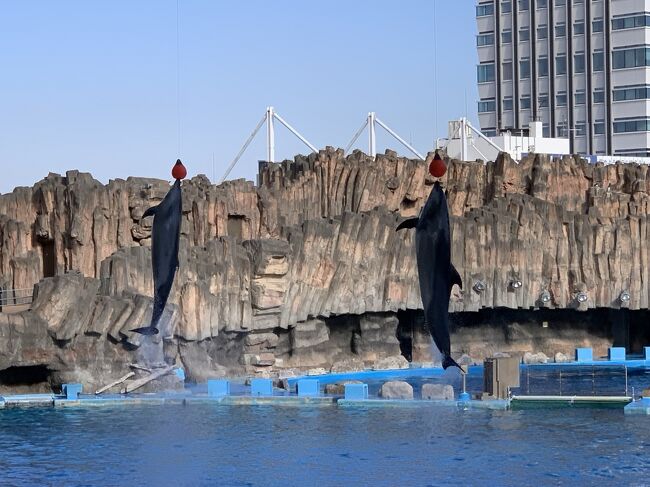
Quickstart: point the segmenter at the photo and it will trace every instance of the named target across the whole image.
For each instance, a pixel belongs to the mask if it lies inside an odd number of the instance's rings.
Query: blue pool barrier
[[[644,346],[644,360],[649,361],[650,361],[650,347],[646,346],[645,348]]]
[[[230,395],[230,381],[223,379],[209,379],[207,383],[208,385],[208,396],[213,397],[217,397],[226,396]]]
[[[364,400],[368,399],[368,385],[364,383],[362,384],[345,384],[345,400]]]
[[[320,385],[318,380],[314,379],[302,379],[297,381],[297,390],[298,396],[316,396],[320,395]]]
[[[576,362],[589,362],[593,361],[593,353],[592,348],[576,348],[575,351],[575,358]]]
[[[464,402],[470,401],[471,397],[469,393],[465,392],[463,392],[459,394],[459,401]]]
[[[259,378],[257,379],[251,379],[251,394],[255,396],[268,396],[273,395],[273,384],[271,379],[263,379]]]
[[[610,347],[608,350],[608,360],[611,361],[625,361],[626,357],[626,349],[623,347]]]
[[[82,384],[78,383],[71,383],[69,384],[67,383],[62,385],[62,392],[66,397],[66,399],[71,400],[77,400],[79,395],[82,391]]]

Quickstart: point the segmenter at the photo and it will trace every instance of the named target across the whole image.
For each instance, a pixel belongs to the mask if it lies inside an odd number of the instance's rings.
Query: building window
[[[557,125],[557,136],[560,137],[568,137],[568,132],[567,123],[565,122],[559,122]]]
[[[650,99],[650,86],[634,86],[632,87],[627,87],[615,88],[613,92],[613,101],[624,101],[644,99]]]
[[[557,75],[562,75],[566,74],[566,55],[561,55],[556,57],[555,62],[555,70]]]
[[[586,122],[584,121],[577,121],[575,124],[575,134],[578,136],[585,136],[586,134]]]
[[[605,134],[605,124],[604,120],[600,119],[602,120],[597,120],[595,121],[593,127],[595,136],[596,135],[601,135]]]
[[[483,33],[478,35],[477,38],[477,46],[484,46],[493,45],[494,43],[494,34],[493,32],[489,32],[487,33]]]
[[[509,1],[503,1],[501,4],[501,13],[510,13],[511,11],[511,2]]]
[[[531,99],[529,95],[525,95],[520,98],[520,108],[523,109],[530,109],[531,105]]]
[[[576,106],[577,105],[584,105],[586,102],[586,94],[584,90],[577,90],[574,97]]]
[[[538,0],[536,6],[537,9],[547,8],[547,0]]]
[[[575,73],[584,73],[585,71],[585,57],[584,53],[581,53],[574,55],[574,69]]]
[[[614,155],[617,155],[631,157],[648,157],[650,156],[650,152],[645,149],[627,149],[623,150],[618,150],[614,152]]]
[[[603,32],[604,26],[603,20],[601,19],[597,19],[592,22],[592,32],[594,33]]]
[[[585,32],[585,28],[584,21],[580,20],[581,21],[576,21],[573,26],[574,30],[574,32],[573,30],[574,35],[583,35]]]
[[[542,136],[545,137],[550,137],[550,128],[548,123],[544,123],[542,127]]]
[[[522,41],[528,41],[529,39],[529,28],[527,27],[523,27],[519,29],[519,40]]]
[[[613,132],[616,133],[644,132],[650,131],[650,119],[646,118],[639,118],[641,119],[625,120],[615,120],[613,124]]]
[[[492,112],[496,111],[496,102],[494,98],[490,98],[488,99],[481,99],[478,103],[478,112],[481,113]]]
[[[555,26],[555,37],[565,37],[566,35],[566,27],[565,23],[560,23]]]
[[[477,66],[477,77],[478,83],[482,83],[491,82],[495,80],[495,65],[493,61],[489,63],[481,64]]]
[[[503,110],[506,111],[512,111],[513,109],[513,101],[512,97],[504,97],[503,102]]]
[[[537,35],[538,39],[547,39],[548,35],[548,30],[547,25],[540,25],[537,29]]]
[[[491,1],[491,3],[478,5],[476,8],[476,16],[479,17],[493,15],[494,11],[494,5]]]
[[[594,52],[592,56],[592,70],[595,72],[599,72],[604,70],[604,54],[601,50],[601,52]]]
[[[530,61],[526,59],[520,61],[520,79],[526,79],[530,78]]]
[[[495,137],[497,134],[497,132],[495,128],[491,127],[489,128],[485,128],[481,131],[485,136],[490,137]]]
[[[502,72],[503,80],[508,81],[513,79],[513,70],[512,63],[513,62],[509,61],[507,62],[503,62],[502,65]]]
[[[525,11],[529,10],[529,0],[519,0],[518,6],[520,11]]]
[[[548,58],[546,57],[540,57],[538,60],[538,76],[540,77],[544,77],[548,76]]]
[[[502,43],[504,44],[508,44],[512,42],[512,35],[511,30],[504,30],[501,35],[502,37]]]
[[[564,6],[566,4],[566,0],[558,0],[555,2],[555,6]]]
[[[650,15],[644,14],[640,14],[642,15],[637,15],[619,18],[612,19],[612,30],[617,30],[628,29],[633,28],[646,27],[650,26]]]
[[[556,104],[558,107],[562,107],[567,105],[567,97],[566,92],[559,92],[556,97]]]
[[[549,99],[548,94],[540,94],[538,97],[538,107],[541,108],[547,108],[549,105]]]
[[[594,91],[593,96],[593,103],[595,104],[600,103],[604,103],[604,92],[602,89],[598,89]]]
[[[612,53],[612,61],[613,69],[618,69],[631,68],[643,66],[650,66],[650,48],[642,47],[636,48],[616,50]]]

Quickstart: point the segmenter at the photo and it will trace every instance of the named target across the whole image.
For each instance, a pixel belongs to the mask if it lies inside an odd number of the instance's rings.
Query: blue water
[[[0,485],[86,485],[90,486],[143,485],[306,486],[549,485],[647,485],[650,472],[650,417],[624,415],[622,410],[573,409],[517,411],[460,410],[452,407],[384,408],[241,406],[190,403],[186,405],[139,405],[93,408],[29,408],[0,410]]]

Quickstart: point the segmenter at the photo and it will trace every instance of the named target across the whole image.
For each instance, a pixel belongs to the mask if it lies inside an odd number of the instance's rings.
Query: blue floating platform
[[[642,399],[630,403],[624,407],[624,413],[627,415],[650,415],[650,398],[642,398]]]
[[[208,395],[212,397],[226,396],[230,395],[230,381],[223,379],[209,379],[207,383],[208,391]]]
[[[509,400],[470,400],[466,401],[448,400],[419,400],[415,399],[411,400],[379,399],[354,400],[346,399],[340,399],[336,402],[339,406],[346,407],[376,408],[397,407],[419,408],[434,407],[455,407],[463,409],[478,409],[505,410],[509,409]]]
[[[251,379],[251,395],[256,396],[273,396],[273,384],[271,379],[264,379],[258,378],[256,379]]]
[[[626,349],[623,347],[610,347],[608,350],[608,360],[611,361],[625,361],[626,359]]]
[[[297,390],[298,396],[304,397],[309,396],[320,396],[320,382],[316,379],[302,379],[297,382]]]

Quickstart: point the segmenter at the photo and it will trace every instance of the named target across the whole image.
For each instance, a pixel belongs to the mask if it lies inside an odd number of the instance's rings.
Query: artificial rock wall
[[[311,156],[259,167],[259,187],[241,179],[214,186],[202,175],[183,182],[183,214],[180,263],[156,360],[180,360],[196,379],[227,369],[265,370],[281,367],[324,366],[352,356],[368,361],[399,352],[397,312],[420,309],[412,231],[394,232],[399,219],[416,215],[426,199],[432,182],[425,162],[401,158],[389,151],[373,160],[359,151],[344,158],[342,151],[329,148]],[[452,259],[465,284],[463,292],[455,288],[449,310],[466,313],[488,308],[533,309],[648,308],[650,296],[648,166],[632,164],[594,165],[570,157],[552,161],[538,154],[517,164],[504,154],[494,163],[451,161],[443,183],[447,189],[453,238]],[[38,288],[32,309],[18,314],[0,314],[9,329],[44,327],[51,342],[35,359],[26,341],[23,355],[2,353],[14,343],[0,338],[0,370],[11,365],[48,363],[48,355],[70,350],[69,357],[58,360],[56,370],[87,368],[75,354],[80,342],[118,351],[120,365],[135,359],[144,342],[129,330],[148,321],[153,293],[150,260],[151,218],[140,220],[145,209],[159,202],[170,186],[166,181],[137,178],[100,183],[89,175],[70,170],[65,177],[51,174],[31,188],[20,188],[0,197],[0,288]],[[623,304],[618,297],[626,289],[631,301]],[[478,293],[472,286],[480,280],[486,289]],[[588,300],[579,304],[576,293],[584,292]],[[549,303],[539,299],[545,290],[551,294]],[[514,279],[523,282],[516,290],[510,284]],[[98,361],[91,369],[108,368]]]

